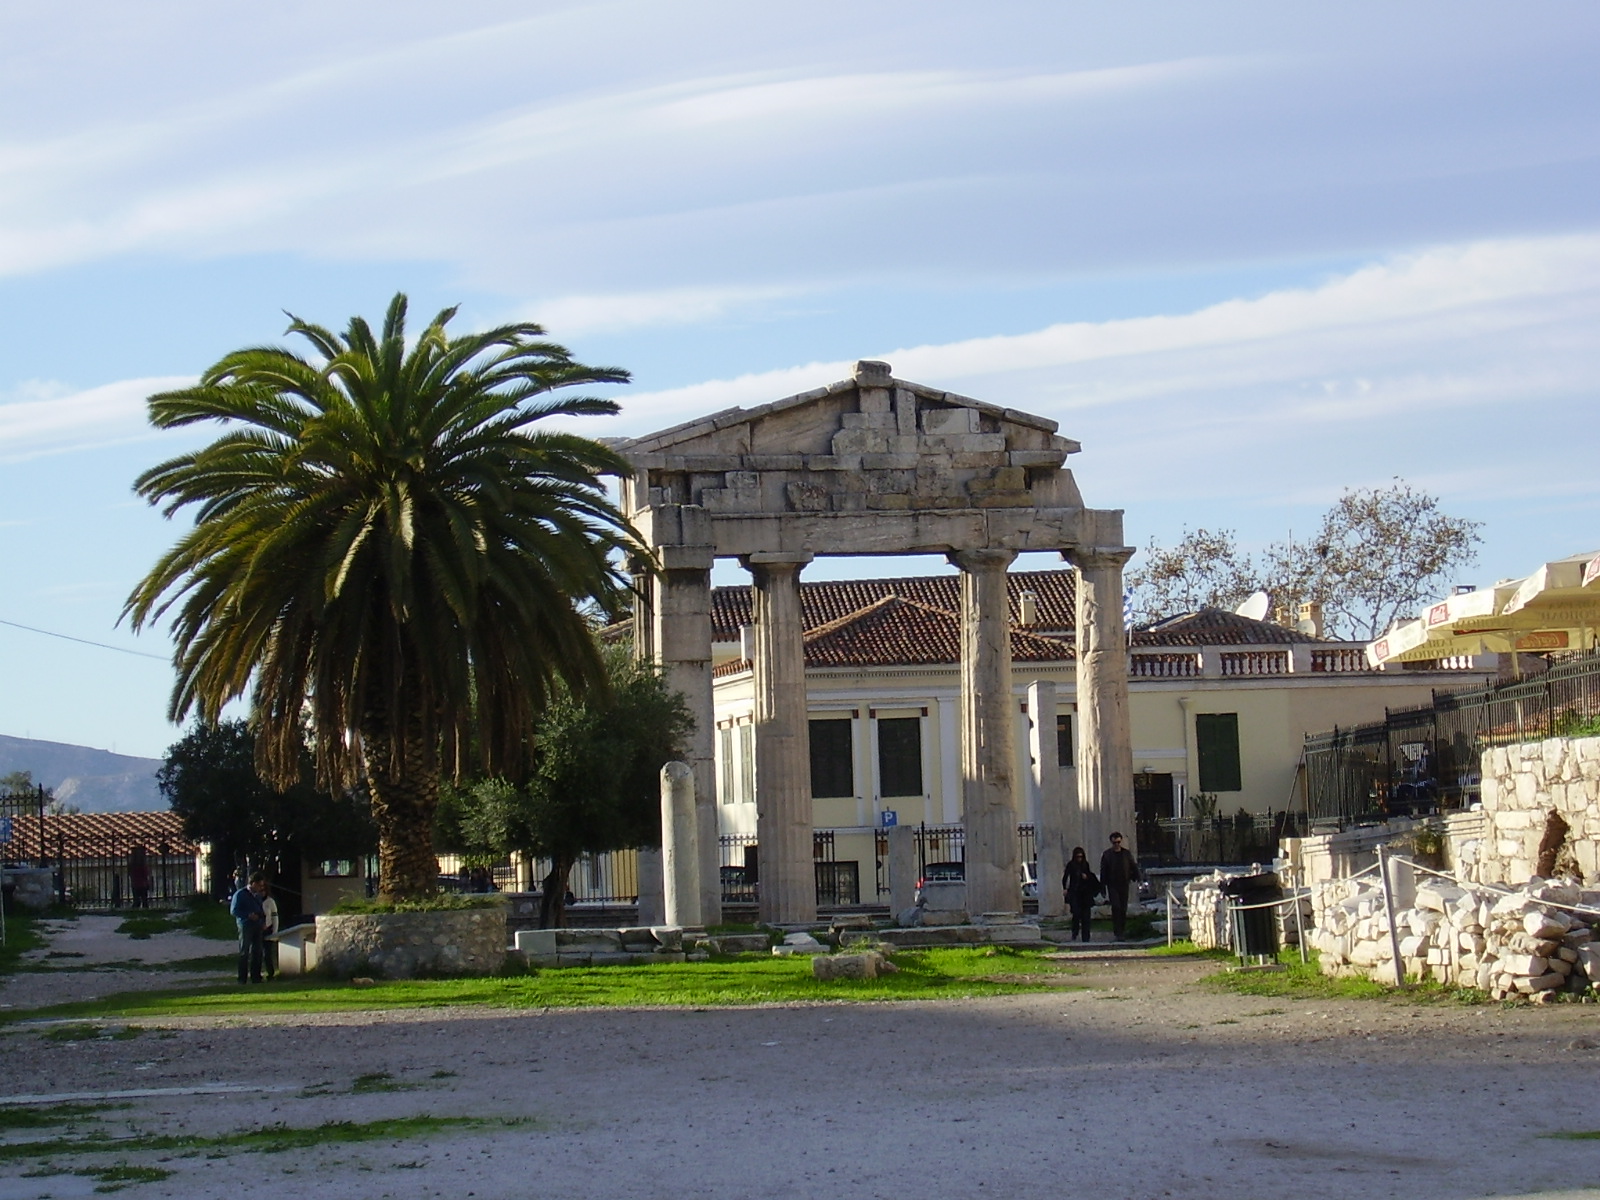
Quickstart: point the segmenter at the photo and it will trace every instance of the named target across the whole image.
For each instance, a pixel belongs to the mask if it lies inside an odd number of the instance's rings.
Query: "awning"
[[[1419,661],[1490,652],[1502,653],[1541,652],[1591,648],[1600,624],[1600,550],[1548,563],[1522,580],[1513,580],[1455,595],[1429,606],[1416,620],[1402,623],[1368,646],[1367,657],[1374,666],[1387,662]]]

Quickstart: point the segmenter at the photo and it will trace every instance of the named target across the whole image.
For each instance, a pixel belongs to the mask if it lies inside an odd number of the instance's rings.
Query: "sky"
[[[1187,527],[1231,528],[1248,548],[1311,529],[1342,490],[1403,478],[1484,527],[1480,559],[1460,583],[1524,575],[1546,560],[1597,547],[1600,349],[1600,9],[1590,4],[1094,5],[1062,2],[565,3],[383,0],[241,6],[171,0],[8,0],[0,20],[0,732],[157,757],[182,731],[167,721],[171,644],[118,620],[128,592],[183,529],[132,495],[134,477],[205,435],[150,430],[144,397],[188,381],[232,348],[280,341],[289,312],[335,327],[405,291],[419,315],[459,303],[458,329],[535,319],[582,361],[630,369],[621,416],[584,423],[593,436],[640,433],[733,404],[758,404],[845,377],[855,359],[887,359],[899,376],[1054,418],[1083,449],[1069,461],[1090,506],[1123,509],[1129,544],[1174,543]],[[824,559],[807,577],[903,568]]]

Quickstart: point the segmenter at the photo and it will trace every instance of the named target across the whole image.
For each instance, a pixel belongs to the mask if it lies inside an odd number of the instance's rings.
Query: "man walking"
[[[262,982],[264,942],[263,938],[266,918],[263,900],[267,889],[264,875],[258,872],[252,875],[248,886],[240,889],[233,895],[229,910],[237,922],[239,940],[238,979],[240,984]]]
[[[1105,889],[1112,912],[1114,939],[1122,942],[1125,932],[1129,886],[1142,877],[1133,854],[1123,846],[1123,834],[1114,831],[1110,836],[1110,846],[1102,855],[1099,874],[1100,882]]]

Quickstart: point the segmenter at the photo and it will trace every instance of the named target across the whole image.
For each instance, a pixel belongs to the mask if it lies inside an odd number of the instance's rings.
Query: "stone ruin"
[[[1077,571],[1078,810],[1072,813],[1058,786],[1041,787],[1039,870],[1042,878],[1060,878],[1066,845],[1102,845],[1111,827],[1135,828],[1121,575],[1132,550],[1123,544],[1121,512],[1087,508],[1064,461],[1079,445],[1057,434],[1054,421],[893,377],[888,363],[862,361],[849,379],[755,408],[731,409],[614,445],[634,469],[622,482],[622,508],[656,556],[658,571],[640,569],[634,626],[637,650],[661,663],[669,683],[684,696],[697,723],[685,758],[693,779],[694,822],[664,821],[665,857],[698,869],[665,873],[668,921],[688,925],[717,923],[721,914],[712,689],[711,568],[717,558],[737,558],[753,578],[757,834],[761,857],[760,918],[769,923],[803,924],[815,920],[808,725],[799,584],[802,569],[819,555],[942,554],[961,571],[962,705],[961,761],[969,910],[1012,913],[1020,907],[1013,687],[1005,572],[1019,551],[1059,552]]]

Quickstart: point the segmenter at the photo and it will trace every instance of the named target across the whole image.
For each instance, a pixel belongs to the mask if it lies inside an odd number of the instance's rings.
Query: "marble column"
[[[810,554],[757,553],[742,560],[752,574],[755,624],[753,675],[755,698],[754,720],[760,919],[771,923],[803,923],[815,920],[816,914],[808,713],[799,575]]]
[[[1065,550],[1062,555],[1075,567],[1077,599],[1077,786],[1083,841],[1092,863],[1097,863],[1113,829],[1123,833],[1125,847],[1137,855],[1128,690],[1128,652],[1123,616],[1123,566],[1133,554],[1132,548],[1092,548]]]
[[[711,568],[715,557],[710,546],[663,546],[659,551],[661,570],[654,581],[651,609],[653,623],[651,646],[669,687],[681,694],[695,722],[681,756],[693,772],[697,834],[697,870],[701,920],[708,924],[721,923],[719,830],[713,741],[715,728],[712,685]]]
[[[983,549],[950,553],[949,560],[962,571],[960,588],[962,817],[964,826],[967,909],[975,918],[988,912],[1020,912],[1020,870],[1017,824],[1015,729],[1018,703],[1012,692],[1010,628],[1006,572],[1016,553],[1007,549]]]
[[[660,801],[663,832],[662,864],[665,924],[682,927],[696,927],[704,924],[701,908],[697,818],[693,771],[687,764],[675,761],[664,765],[660,772]]]
[[[1027,692],[1030,723],[1030,753],[1035,789],[1038,796],[1038,818],[1036,826],[1038,913],[1040,918],[1061,916],[1064,907],[1061,881],[1069,849],[1067,845],[1069,808],[1058,757],[1056,688],[1053,681],[1039,680],[1030,685]]]

